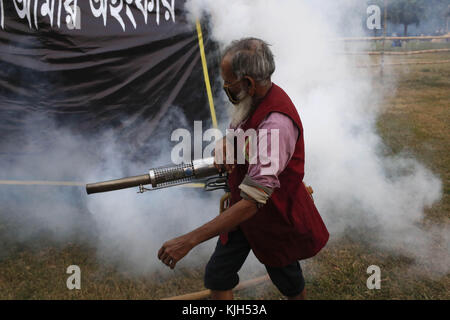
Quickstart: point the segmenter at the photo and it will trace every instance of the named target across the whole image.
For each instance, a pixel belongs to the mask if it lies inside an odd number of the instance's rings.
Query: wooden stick
[[[211,293],[211,290],[203,290],[201,291],[195,292],[182,295],[165,298],[161,299],[164,300],[196,300],[205,299],[209,297]],[[267,281],[270,279],[268,275],[266,275],[257,278],[245,281],[239,284],[234,290],[236,291],[248,288],[248,287],[255,286],[262,283]]]

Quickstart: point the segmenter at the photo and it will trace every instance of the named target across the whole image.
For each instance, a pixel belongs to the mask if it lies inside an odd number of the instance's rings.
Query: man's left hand
[[[174,269],[177,262],[183,258],[194,246],[193,242],[189,235],[184,235],[165,242],[158,252],[158,257],[161,261],[172,269]]]

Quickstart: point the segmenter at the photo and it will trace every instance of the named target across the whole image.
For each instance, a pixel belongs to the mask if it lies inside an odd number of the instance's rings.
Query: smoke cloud
[[[263,39],[271,44],[277,66],[273,80],[289,94],[297,108],[303,123],[306,152],[305,181],[314,187],[316,204],[330,231],[332,240],[355,230],[373,230],[376,236],[374,245],[413,257],[418,264],[424,264],[440,274],[448,272],[448,251],[444,250],[443,255],[433,251],[431,245],[438,237],[448,249],[448,230],[436,227],[426,231],[419,226],[423,219],[425,210],[441,198],[442,186],[440,179],[422,164],[408,154],[386,156],[386,148],[376,130],[376,120],[382,109],[380,101],[384,92],[374,90],[375,78],[370,70],[354,68],[356,62],[354,57],[336,54],[345,50],[342,43],[331,40],[346,35],[363,36],[361,11],[361,1],[256,1],[192,0],[188,4],[192,20],[207,15],[212,36],[223,46],[233,40],[249,36]],[[365,44],[359,44],[349,50],[365,50]],[[362,64],[369,62],[361,58],[357,63]]]
[[[170,164],[170,154],[171,148],[170,135],[173,130],[180,127],[189,127],[180,108],[173,106],[150,141],[144,143],[142,153],[152,155],[147,158],[134,154],[128,154],[129,147],[122,142],[113,130],[103,132],[96,136],[87,137],[80,133],[60,127],[49,117],[32,116],[24,120],[25,125],[19,133],[0,143],[0,148],[7,154],[1,157],[2,172],[0,179],[22,181],[38,180],[51,181],[71,181],[80,182],[81,186],[46,186],[0,185],[2,238],[15,243],[44,243],[64,243],[71,241],[85,243],[97,249],[98,257],[102,262],[116,265],[119,270],[131,274],[141,274],[160,270],[162,275],[169,275],[171,271],[157,259],[157,251],[165,241],[190,231],[218,215],[220,194],[216,192],[206,193],[201,189],[185,187],[177,187],[139,194],[137,188],[91,195],[86,194],[84,184],[146,173],[152,167]],[[178,266],[200,266],[211,252],[212,240],[195,249]],[[29,154],[29,157],[15,157],[12,152],[14,148],[11,141],[24,141],[20,154]],[[8,245],[0,247],[0,255],[8,255]]]
[[[348,17],[355,2],[347,1],[344,6],[333,1],[292,1],[190,0],[187,5],[193,24],[197,17],[207,15],[213,38],[223,46],[238,38],[252,36],[261,38],[271,43],[277,66],[273,80],[287,92],[297,107],[304,126],[306,153],[306,182],[314,187],[316,204],[330,231],[332,241],[353,229],[369,228],[378,234],[376,246],[398,250],[422,263],[439,258],[429,248],[435,237],[449,245],[448,231],[435,227],[425,231],[418,226],[424,217],[424,210],[440,199],[442,190],[440,179],[422,164],[409,155],[385,156],[383,143],[376,131],[375,122],[381,110],[380,99],[383,93],[373,91],[374,78],[369,72],[353,68],[353,57],[333,54],[344,50],[340,43],[329,41],[339,35],[342,17],[346,15],[346,26],[356,35],[361,27],[360,16]],[[56,241],[80,239],[96,247],[100,259],[117,264],[121,269],[141,273],[156,271],[170,272],[155,256],[163,242],[191,230],[217,216],[220,192],[211,193],[180,187],[156,191],[140,195],[133,189],[87,196],[83,187],[74,188],[53,186],[27,187],[0,186],[1,220],[15,232],[1,231],[14,241],[25,241],[44,235]],[[142,144],[155,154],[147,159],[138,159],[126,153],[127,146],[122,144],[113,131],[105,132],[93,139],[56,126],[51,119],[29,119],[19,136],[28,144],[23,152],[33,154],[32,160],[13,161],[3,156],[1,179],[75,181],[86,183],[146,173],[149,167],[170,163],[170,135],[173,129],[189,126],[174,106],[149,142]],[[215,238],[193,250],[178,266],[202,266],[212,252]],[[433,267],[436,272],[448,272],[448,263],[442,260]],[[10,150],[14,137],[0,143],[1,150]],[[225,104],[219,103],[219,113],[225,114]],[[247,265],[255,266],[255,258],[251,256]],[[218,70],[210,70],[210,74],[218,76]],[[224,102],[223,95],[215,100]],[[2,254],[7,249],[0,247]]]

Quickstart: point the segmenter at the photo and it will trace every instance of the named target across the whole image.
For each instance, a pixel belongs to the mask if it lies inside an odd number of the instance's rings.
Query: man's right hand
[[[225,138],[227,137],[224,137],[216,143],[214,159],[214,164],[217,169],[221,172],[225,171],[230,174],[232,172],[236,165],[236,163],[232,154],[230,153],[227,160],[227,147],[229,151],[233,148],[232,144]]]

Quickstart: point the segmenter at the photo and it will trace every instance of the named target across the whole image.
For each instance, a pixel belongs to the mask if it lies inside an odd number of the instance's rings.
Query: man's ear
[[[246,76],[244,77],[248,90],[248,94],[253,97],[255,95],[256,89],[256,84],[253,78],[248,76]]]

